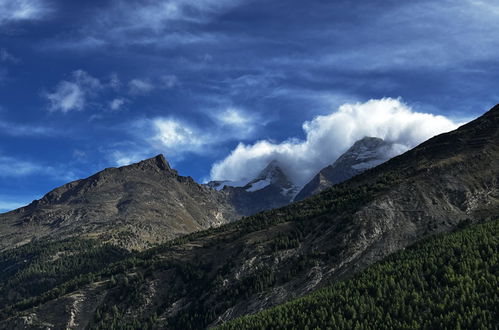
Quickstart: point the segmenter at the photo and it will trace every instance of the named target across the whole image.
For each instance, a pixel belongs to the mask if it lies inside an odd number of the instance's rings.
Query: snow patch
[[[265,180],[260,180],[256,182],[251,184],[251,186],[245,191],[252,192],[257,191],[262,189],[270,185],[271,184],[271,180],[269,179],[263,179]]]

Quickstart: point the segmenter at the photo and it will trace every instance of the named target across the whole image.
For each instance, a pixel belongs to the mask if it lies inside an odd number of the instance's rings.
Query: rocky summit
[[[42,238],[60,239],[73,236],[98,237],[104,241],[111,242],[130,249],[142,249],[153,244],[166,241],[181,235],[231,222],[238,217],[224,195],[197,183],[191,178],[178,175],[177,171],[173,170],[162,155],[134,164],[118,168],[108,168],[85,179],[74,181],[53,190],[39,200],[34,201],[25,207],[0,215],[0,249],[9,248]]]

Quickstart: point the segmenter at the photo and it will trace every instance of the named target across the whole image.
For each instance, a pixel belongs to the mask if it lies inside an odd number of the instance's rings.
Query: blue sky
[[[41,196],[53,188],[74,179],[88,176],[105,167],[122,165],[162,153],[181,174],[193,176],[198,181],[226,177],[233,180],[252,175],[270,159],[280,159],[300,184],[322,166],[331,162],[361,135],[379,135],[408,148],[435,134],[448,130],[483,113],[498,102],[499,68],[499,3],[487,0],[437,1],[295,1],[223,0],[117,1],[0,0],[0,211],[12,209]]]

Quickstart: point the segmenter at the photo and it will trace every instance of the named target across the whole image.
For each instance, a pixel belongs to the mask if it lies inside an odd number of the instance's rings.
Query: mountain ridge
[[[224,195],[198,184],[190,177],[180,176],[177,171],[171,168],[162,154],[134,164],[116,168],[107,168],[86,178],[70,182],[54,189],[41,198],[24,207],[0,215],[0,224],[2,240],[0,244],[0,250],[41,237],[63,237],[77,235],[102,236],[111,236],[106,239],[130,248],[143,248],[185,234],[236,220],[240,217],[228,203]]]

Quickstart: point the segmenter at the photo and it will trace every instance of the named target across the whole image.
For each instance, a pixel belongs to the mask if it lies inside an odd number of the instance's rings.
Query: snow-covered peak
[[[269,186],[270,184],[284,188],[289,188],[293,186],[293,185],[279,165],[279,163],[275,160],[273,160],[258,174],[256,178],[248,183],[248,185],[252,185],[258,182],[263,181],[269,182]]]
[[[332,166],[335,167],[350,167],[356,170],[363,170],[374,167],[394,156],[392,151],[393,147],[393,144],[382,139],[374,137],[364,137],[363,139],[359,140],[334,162]]]
[[[307,197],[315,194],[334,185],[344,181],[369,169],[378,166],[391,158],[407,150],[404,146],[391,143],[375,137],[366,137],[356,142],[332,164],[323,169],[308,183],[304,186],[300,192],[296,195],[295,200],[301,200]]]
[[[281,195],[286,196],[290,196],[290,200],[296,194],[298,190],[288,178],[279,165],[278,161],[273,160],[252,180],[228,181],[229,180],[213,181],[207,183],[208,186],[219,191],[227,186],[244,188],[243,189],[248,192],[254,192],[259,191],[270,186],[272,186],[279,189]]]

